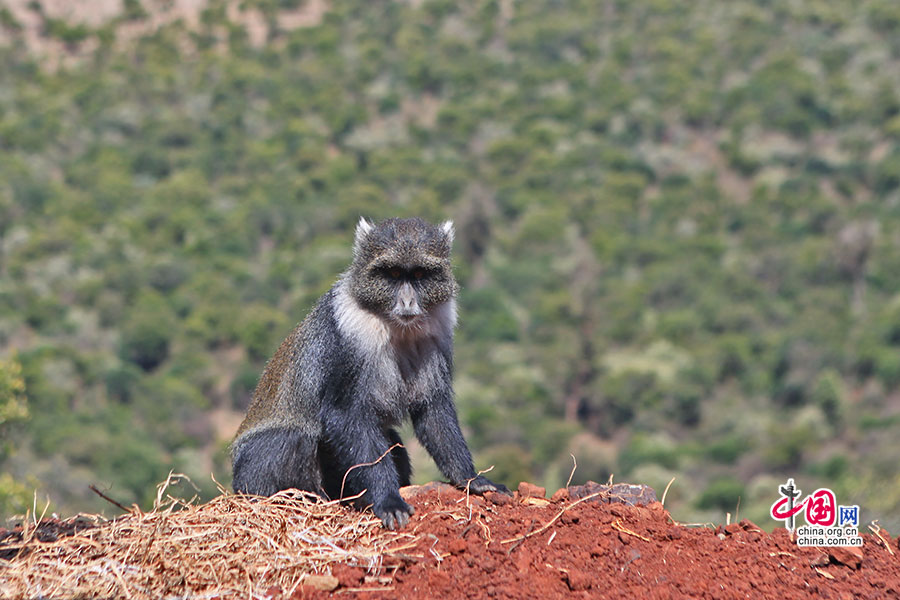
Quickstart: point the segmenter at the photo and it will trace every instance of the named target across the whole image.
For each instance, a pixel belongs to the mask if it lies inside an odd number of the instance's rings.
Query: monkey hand
[[[374,504],[372,509],[375,515],[382,520],[384,527],[391,530],[395,530],[404,527],[408,522],[410,517],[414,512],[414,508],[408,504],[397,494],[395,493],[389,495],[379,502]]]
[[[502,484],[495,483],[483,476],[479,475],[473,479],[464,483],[461,487],[464,489],[468,486],[469,491],[478,495],[482,495],[486,492],[492,491],[509,495],[511,494],[507,487]]]

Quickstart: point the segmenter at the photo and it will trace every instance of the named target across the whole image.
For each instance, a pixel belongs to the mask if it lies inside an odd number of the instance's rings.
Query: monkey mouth
[[[394,315],[394,321],[402,327],[406,328],[418,326],[422,319],[422,315],[419,313],[403,313]]]

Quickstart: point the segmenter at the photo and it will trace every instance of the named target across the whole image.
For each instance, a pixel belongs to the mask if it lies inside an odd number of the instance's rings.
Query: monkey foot
[[[389,496],[382,501],[375,504],[372,509],[375,515],[382,520],[385,528],[392,530],[398,529],[404,527],[408,522],[411,515],[415,512],[413,507],[407,504],[397,493]]]

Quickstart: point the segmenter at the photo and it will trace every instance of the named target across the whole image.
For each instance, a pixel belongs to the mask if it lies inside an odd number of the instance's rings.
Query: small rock
[[[491,492],[485,492],[484,496],[487,500],[496,505],[510,505],[513,501],[513,497],[510,495],[502,493],[490,491]]]
[[[494,572],[497,568],[497,562],[491,558],[487,558],[481,562],[481,567],[484,572],[489,574]]]
[[[570,498],[568,488],[560,488],[552,495],[550,500],[552,503],[556,503],[565,501]]]
[[[579,523],[580,517],[573,511],[567,511],[562,514],[560,518],[560,522],[567,525],[573,525]]]
[[[751,521],[745,518],[739,522],[739,526],[746,531],[750,531],[761,532],[761,528]]]
[[[570,486],[567,488],[570,498],[575,499],[579,499],[600,492],[608,492],[609,486],[599,484],[589,480],[583,485]],[[593,499],[598,502],[607,502],[606,495],[602,493]]]
[[[365,577],[365,570],[359,567],[354,567],[344,564],[338,563],[332,567],[332,575],[337,578],[341,587],[357,587],[362,583]]]
[[[456,555],[460,554],[466,550],[467,546],[466,542],[462,538],[458,538],[451,541],[448,545],[448,550],[451,554]]]
[[[858,547],[843,546],[832,547],[827,550],[831,560],[854,569],[859,569],[863,556],[862,548]]]
[[[528,482],[521,482],[518,487],[518,492],[520,497],[529,498],[545,498],[546,494],[546,489],[544,488]]]
[[[649,505],[657,501],[656,494],[654,490],[648,486],[621,483],[610,486],[599,484],[590,480],[583,485],[568,487],[569,496],[573,499],[577,499],[596,494],[590,501],[600,503],[621,503],[631,505]]]
[[[305,585],[321,591],[332,591],[338,587],[339,583],[338,578],[331,575],[309,575],[301,582]]]
[[[823,552],[817,552],[816,556],[810,560],[810,566],[815,567],[821,567],[826,566],[830,563],[830,559],[828,555]]]
[[[522,504],[541,507],[550,505],[550,501],[544,498],[532,497],[526,497],[522,499]]]
[[[565,573],[565,579],[568,586],[571,591],[582,591],[590,589],[592,585],[592,576],[589,574],[579,570],[571,570]]]

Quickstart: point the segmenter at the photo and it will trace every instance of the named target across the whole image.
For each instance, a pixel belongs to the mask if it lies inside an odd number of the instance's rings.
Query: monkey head
[[[404,328],[415,327],[428,318],[431,310],[455,298],[459,288],[453,276],[450,255],[454,232],[450,220],[436,227],[418,218],[404,219],[391,218],[375,225],[361,218],[356,230],[353,261],[348,272],[351,293],[362,307],[380,317],[390,326]]]

